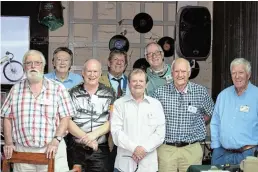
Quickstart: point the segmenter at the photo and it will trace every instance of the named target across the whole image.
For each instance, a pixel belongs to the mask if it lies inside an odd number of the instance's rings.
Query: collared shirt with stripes
[[[41,91],[39,95],[35,98],[31,90],[27,78],[21,81],[13,86],[1,110],[2,117],[11,118],[12,120],[12,127],[13,141],[17,143],[26,147],[43,147],[50,143],[54,136],[57,128],[62,117],[72,116],[77,112],[72,102],[69,94],[65,88],[62,84],[44,77],[43,82],[43,86]]]
[[[169,143],[180,142],[186,142],[191,143],[195,141],[200,141],[205,139],[206,133],[205,121],[203,116],[206,114],[211,116],[214,108],[214,103],[212,99],[209,95],[205,87],[191,82],[188,82],[187,86],[187,90],[181,93],[176,89],[173,82],[172,83],[162,86],[155,90],[153,97],[159,100],[163,106],[165,115],[166,123],[166,131],[165,142],[171,142]]]

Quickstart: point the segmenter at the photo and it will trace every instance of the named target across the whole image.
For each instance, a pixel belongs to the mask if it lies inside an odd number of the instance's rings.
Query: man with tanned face
[[[251,74],[251,65],[249,61],[243,58],[236,58],[231,62],[230,67],[231,77],[233,81],[233,85],[225,89],[218,95],[210,125],[211,131],[211,147],[213,148],[212,161],[212,165],[236,164],[240,164],[240,162],[248,156],[253,156],[255,151],[258,150],[258,92],[258,88],[249,81]]]
[[[99,81],[101,83],[102,83],[108,87],[112,88],[114,91],[117,99],[125,95],[128,95],[130,92],[128,85],[128,80],[125,74],[124,73],[126,69],[128,63],[127,54],[126,52],[117,50],[115,50],[110,52],[108,59],[108,73],[102,75]],[[117,148],[113,143],[113,141],[111,135],[109,137],[109,148],[111,152],[110,154],[109,161],[109,172],[113,172],[114,170],[114,165],[117,149]]]
[[[166,134],[164,143],[158,148],[159,172],[185,172],[190,165],[197,165],[202,163],[203,152],[199,142],[204,140],[206,136],[205,122],[203,116],[207,115],[211,116],[214,104],[205,87],[188,81],[191,73],[191,68],[189,62],[185,59],[179,58],[174,60],[171,67],[173,79],[172,83],[160,87],[154,92],[153,97],[159,100],[163,106],[166,119]]]
[[[146,90],[147,94],[151,96],[155,90],[159,87],[167,84],[172,82],[171,70],[171,66],[167,64],[164,63],[164,53],[160,45],[154,42],[150,43],[145,47],[145,57],[150,66],[150,67],[147,68],[147,77],[148,81],[147,82],[147,86]]]
[[[108,121],[109,117],[109,110],[115,98],[114,92],[111,88],[107,87],[103,84],[99,83],[99,79],[101,75],[101,65],[99,61],[95,59],[90,59],[85,62],[82,72],[82,75],[84,79],[84,83],[78,85],[69,90],[70,95],[77,111],[76,115],[72,119],[76,125],[78,125],[83,131],[87,133],[83,139],[78,140],[74,137],[72,139],[73,144],[71,149],[73,153],[72,156],[73,164],[78,164],[82,165],[82,171],[97,172],[106,172],[108,168],[108,157],[109,153],[108,140],[108,134],[110,126]],[[80,140],[85,140],[88,146],[81,144]],[[69,128],[73,128],[73,126],[69,124]]]

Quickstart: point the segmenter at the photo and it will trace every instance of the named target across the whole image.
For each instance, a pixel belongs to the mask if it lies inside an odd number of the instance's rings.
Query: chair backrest
[[[10,172],[10,164],[8,163],[22,163],[33,164],[44,165],[48,165],[48,172],[54,172],[54,159],[50,159],[46,158],[46,154],[44,153],[36,153],[20,152],[16,152],[14,151],[11,159],[4,159],[3,164],[2,172]]]

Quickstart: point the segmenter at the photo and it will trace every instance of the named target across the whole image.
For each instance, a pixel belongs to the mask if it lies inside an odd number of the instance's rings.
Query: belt
[[[225,149],[224,147],[225,150],[233,153],[241,153],[245,151],[253,148],[257,146],[258,145],[246,145],[238,149]]]
[[[195,141],[190,143],[184,142],[173,142],[175,143],[165,142],[164,144],[177,147],[182,147],[187,146],[198,142],[200,141]]]

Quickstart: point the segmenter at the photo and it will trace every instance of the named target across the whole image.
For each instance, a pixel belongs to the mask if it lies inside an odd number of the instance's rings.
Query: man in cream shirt
[[[165,135],[165,121],[164,112],[161,103],[155,99],[145,95],[144,93],[146,86],[146,76],[145,72],[140,69],[135,69],[130,73],[128,77],[129,83],[129,87],[131,94],[123,97],[115,101],[114,105],[113,112],[111,119],[111,131],[114,143],[118,147],[116,159],[115,164],[115,168],[114,172],[154,172],[158,171],[158,165],[156,148],[160,146],[163,143]]]

